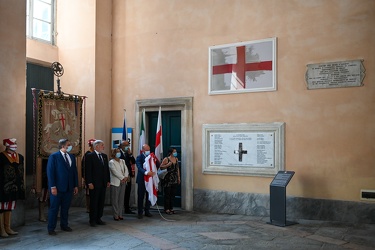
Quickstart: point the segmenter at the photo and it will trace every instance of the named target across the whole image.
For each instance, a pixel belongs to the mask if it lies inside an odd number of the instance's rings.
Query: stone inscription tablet
[[[307,67],[306,78],[307,88],[310,89],[328,88],[345,87],[349,87],[362,86],[365,73],[365,69],[363,65],[362,60],[350,60],[352,61],[331,62],[315,64],[308,64]]]
[[[274,168],[275,140],[275,136],[273,132],[225,132],[219,133],[215,132],[210,134],[210,153],[209,157],[210,165],[223,166],[237,166],[260,167],[267,167]]]
[[[285,122],[275,122],[271,123],[241,123],[231,124],[227,123],[219,124],[202,124],[202,174],[208,174],[252,176],[274,177],[278,172],[284,170],[285,160]]]
[[[289,182],[293,176],[295,172],[293,171],[279,171],[275,177],[274,178],[270,185],[273,186],[277,186],[286,187]]]

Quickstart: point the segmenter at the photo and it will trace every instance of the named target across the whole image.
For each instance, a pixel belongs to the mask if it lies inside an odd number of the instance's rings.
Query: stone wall
[[[313,220],[335,221],[351,223],[375,223],[375,203],[344,201],[290,197],[287,196],[286,203],[286,218],[290,221],[302,219]],[[237,214],[268,217],[270,212],[270,195],[262,194],[231,192],[211,190],[194,189],[194,211],[218,213]]]

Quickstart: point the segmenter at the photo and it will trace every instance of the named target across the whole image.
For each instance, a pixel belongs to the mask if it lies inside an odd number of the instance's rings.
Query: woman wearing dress
[[[178,185],[180,184],[180,172],[178,163],[177,152],[175,148],[169,148],[168,153],[168,157],[164,158],[161,165],[160,166],[161,169],[166,169],[169,171],[168,172],[165,176],[162,182],[162,185],[164,189],[164,209],[166,213],[170,215],[175,213],[173,209],[173,203]]]
[[[120,159],[121,155],[120,149],[117,148],[112,150],[111,154],[111,158],[113,158],[109,161],[110,177],[111,201],[113,209],[114,217],[115,221],[123,220],[122,213],[123,215],[124,202],[124,198],[126,182],[129,176],[128,170],[123,159]]]

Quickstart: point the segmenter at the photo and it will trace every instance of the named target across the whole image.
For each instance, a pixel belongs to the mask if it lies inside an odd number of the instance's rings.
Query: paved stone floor
[[[6,238],[0,238],[0,249],[88,249],[92,250],[99,249],[130,249],[134,250],[153,249],[212,249],[216,250],[227,249],[327,249],[375,249],[375,224],[350,225],[341,223],[300,220],[298,224],[284,227],[267,224],[270,218],[239,215],[219,214],[210,214],[193,212],[179,211],[174,215],[165,215],[161,217],[157,209],[152,210],[153,217],[149,218],[138,219],[135,215],[126,215],[124,221],[114,221],[111,212],[111,207],[107,206],[103,218],[107,225],[94,227],[89,227],[88,216],[84,208],[72,208],[70,212],[70,226],[74,232],[62,232],[58,226],[56,230],[58,236],[48,236],[46,228],[47,224],[37,220],[37,211],[31,210],[26,213],[26,225],[16,229],[20,235]]]

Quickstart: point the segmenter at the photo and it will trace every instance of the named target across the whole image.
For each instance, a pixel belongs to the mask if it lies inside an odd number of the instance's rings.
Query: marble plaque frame
[[[285,171],[285,122],[275,122],[273,123],[251,123],[229,124],[202,124],[202,173],[205,174],[233,175],[252,176],[273,177],[280,171]],[[215,165],[210,163],[210,151],[211,146],[210,137],[212,133],[267,133],[269,132],[274,133],[274,156],[273,154],[274,163],[273,167],[249,166],[244,165],[238,166],[229,166]]]
[[[225,94],[229,94],[249,92],[276,91],[277,87],[276,70],[276,58],[277,40],[275,36],[272,38],[220,45],[209,46],[208,85],[208,95]]]

